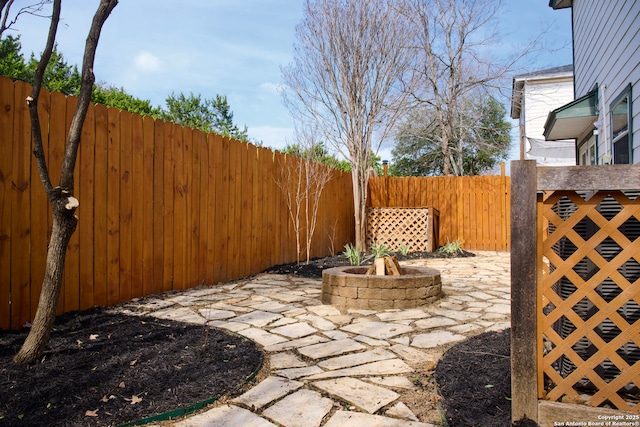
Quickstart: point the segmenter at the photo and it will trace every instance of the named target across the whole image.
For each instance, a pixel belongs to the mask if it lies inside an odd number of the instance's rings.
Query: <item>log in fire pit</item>
[[[373,310],[390,309],[401,309],[414,308],[432,303],[441,297],[441,279],[439,270],[425,267],[399,267],[399,275],[373,275],[369,267],[348,266],[331,268],[323,271],[322,276],[322,302],[336,307],[342,310],[349,309],[369,309]]]

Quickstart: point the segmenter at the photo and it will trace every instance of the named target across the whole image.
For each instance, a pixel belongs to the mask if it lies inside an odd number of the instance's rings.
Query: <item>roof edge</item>
[[[553,8],[555,10],[567,8],[571,8],[573,5],[573,0],[549,0],[549,7]]]

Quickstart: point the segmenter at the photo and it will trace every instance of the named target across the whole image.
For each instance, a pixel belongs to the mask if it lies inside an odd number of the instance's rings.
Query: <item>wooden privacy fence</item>
[[[640,331],[640,189],[640,165],[588,166],[564,168],[536,168],[534,161],[512,162],[513,179],[512,316],[512,396],[514,421],[525,415],[544,426],[565,422],[597,423],[604,420],[603,416],[621,416],[612,420],[640,421]],[[628,416],[605,408],[634,412]]]
[[[78,210],[79,224],[69,245],[59,312],[109,305],[163,291],[176,290],[238,278],[257,273],[273,265],[296,261],[295,239],[282,193],[276,182],[287,159],[282,153],[99,105],[91,105],[84,126],[76,170],[75,194],[80,203]],[[27,84],[0,77],[0,329],[19,328],[34,317],[44,271],[51,215],[32,154],[30,123],[25,100],[31,89]],[[317,228],[311,256],[323,256],[353,240],[353,206],[350,174],[337,172],[324,190],[319,207]],[[66,136],[77,99],[43,91],[40,97],[40,113],[51,178],[54,183],[58,181]]]
[[[509,251],[509,240],[510,180],[508,176],[425,177],[396,177],[382,176],[370,178],[368,204],[371,208],[416,208],[431,207],[439,212],[439,232],[438,247],[449,242],[461,241],[466,250],[488,250]]]

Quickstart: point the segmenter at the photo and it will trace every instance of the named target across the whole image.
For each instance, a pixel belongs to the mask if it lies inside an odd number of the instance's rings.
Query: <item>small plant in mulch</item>
[[[448,241],[447,242],[443,247],[438,248],[438,252],[442,254],[455,255],[463,253],[462,245],[463,244],[459,241],[452,242]]]
[[[349,244],[345,244],[345,250],[343,254],[347,259],[352,266],[357,266],[361,265],[362,261],[362,255],[360,251],[356,249],[355,245]]]

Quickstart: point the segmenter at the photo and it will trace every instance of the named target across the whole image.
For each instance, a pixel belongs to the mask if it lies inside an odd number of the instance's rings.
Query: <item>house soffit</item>
[[[544,127],[544,135],[546,140],[576,139],[586,131],[594,127],[593,123],[597,120],[598,116],[597,109],[597,89],[582,97],[560,107],[550,112]]]

